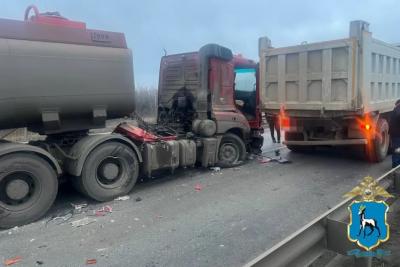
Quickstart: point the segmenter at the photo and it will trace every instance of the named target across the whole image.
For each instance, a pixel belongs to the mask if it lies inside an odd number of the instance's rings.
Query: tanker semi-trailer
[[[306,43],[296,46],[273,48],[269,39],[265,37],[260,39],[259,44],[260,66],[260,93],[264,111],[280,116],[282,127],[285,133],[285,142],[288,148],[294,151],[310,150],[317,146],[342,146],[347,145],[364,149],[366,157],[372,162],[381,161],[386,157],[389,145],[388,120],[396,100],[400,98],[400,48],[373,38],[367,22],[361,21],[352,21],[350,25],[350,34],[349,38],[316,43]]]
[[[159,107],[160,114],[157,125],[148,125],[135,115],[135,103],[132,56],[122,33],[87,29],[85,23],[68,20],[55,12],[39,13],[36,7],[30,5],[25,14],[25,21],[0,19],[0,129],[26,128],[41,135],[40,140],[18,143],[0,139],[0,228],[7,228],[35,221],[46,213],[56,198],[60,177],[68,177],[78,191],[97,201],[107,201],[128,193],[134,187],[139,175],[150,176],[154,170],[200,165],[206,167],[218,164],[222,166],[235,166],[243,160],[249,147],[262,145],[260,118],[254,86],[257,65],[252,61],[241,58],[236,60],[229,49],[213,44],[204,46],[199,52],[169,56],[163,59],[160,72]],[[249,98],[254,105],[245,108],[252,120],[248,120],[236,107],[233,97],[234,65],[243,70],[248,70],[243,77],[250,77],[250,91],[241,93],[243,99]],[[128,120],[118,125],[111,133],[93,134],[89,130],[105,127],[106,120],[131,116],[137,121]],[[225,75],[219,75],[223,68]],[[35,15],[29,16],[32,9]]]

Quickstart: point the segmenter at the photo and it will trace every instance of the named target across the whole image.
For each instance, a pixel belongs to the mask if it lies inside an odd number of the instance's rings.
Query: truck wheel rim
[[[24,209],[28,207],[34,203],[37,199],[39,194],[38,193],[37,179],[32,175],[26,172],[21,171],[17,171],[6,175],[0,182],[0,202],[4,203],[8,209],[16,211]]]
[[[126,166],[125,162],[121,159],[117,157],[108,157],[101,161],[97,168],[97,179],[101,186],[107,188],[114,188],[118,186],[123,183],[126,178]]]
[[[235,144],[231,143],[225,143],[220,147],[219,158],[220,160],[226,162],[233,163],[239,160],[239,153],[238,148]]]

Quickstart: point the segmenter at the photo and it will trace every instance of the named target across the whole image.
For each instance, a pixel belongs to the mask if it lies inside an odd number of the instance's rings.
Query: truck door
[[[235,97],[235,101],[239,110],[244,114],[248,121],[257,120],[257,88],[256,69],[252,68],[234,68],[235,77],[234,81]]]
[[[234,102],[233,81],[233,64],[213,57],[210,61],[210,70],[209,77],[210,87],[212,94],[212,105],[214,111],[234,111],[236,110]]]

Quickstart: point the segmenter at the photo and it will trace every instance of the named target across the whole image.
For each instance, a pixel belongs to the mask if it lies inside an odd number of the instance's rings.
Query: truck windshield
[[[248,119],[254,118],[256,114],[256,70],[253,68],[235,68],[235,100],[242,100],[245,104],[239,108],[244,114]]]

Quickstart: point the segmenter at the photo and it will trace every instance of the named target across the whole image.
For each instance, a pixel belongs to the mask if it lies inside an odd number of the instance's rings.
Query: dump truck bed
[[[361,113],[374,111],[385,112],[391,110],[396,99],[400,98],[400,48],[373,38],[367,23],[360,21],[351,22],[349,38],[280,48],[272,48],[268,39],[260,39],[260,92],[262,103],[262,108],[266,111],[276,111],[283,107],[293,114],[300,114],[304,112],[308,114],[330,114],[334,116],[340,116],[344,113]]]

